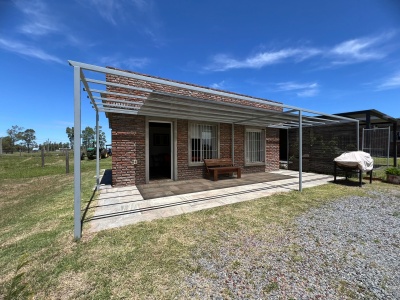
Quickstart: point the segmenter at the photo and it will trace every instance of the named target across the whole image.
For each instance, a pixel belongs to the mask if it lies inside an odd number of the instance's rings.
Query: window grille
[[[191,154],[190,161],[196,163],[203,162],[203,159],[219,158],[218,157],[217,125],[206,124],[192,123],[190,126],[190,132],[189,130],[190,138],[190,156]]]
[[[263,130],[251,129],[247,129],[245,138],[246,146],[245,151],[246,163],[260,163],[265,162],[265,137],[264,132]]]

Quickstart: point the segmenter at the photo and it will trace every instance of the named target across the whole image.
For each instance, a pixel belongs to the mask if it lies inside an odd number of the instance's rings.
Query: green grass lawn
[[[10,292],[12,281],[16,284],[15,291],[32,295],[37,299],[111,299],[115,298],[138,299],[169,299],[179,295],[180,283],[186,275],[198,271],[190,262],[197,245],[206,245],[210,249],[219,243],[225,234],[239,231],[249,235],[255,235],[264,230],[266,225],[291,226],[292,219],[309,209],[340,197],[355,194],[363,194],[367,188],[383,189],[400,187],[378,182],[361,189],[357,187],[330,184],[298,192],[282,193],[256,200],[133,225],[97,233],[88,233],[89,222],[84,224],[82,241],[73,242],[73,173],[65,174],[65,158],[54,154],[46,156],[46,166],[42,169],[40,155],[0,155],[0,299]],[[82,210],[94,194],[92,190],[95,182],[95,161],[84,160],[82,164]],[[111,168],[111,158],[101,160],[101,169]],[[17,271],[18,264],[22,261],[27,263]],[[270,235],[278,234],[271,230]]]

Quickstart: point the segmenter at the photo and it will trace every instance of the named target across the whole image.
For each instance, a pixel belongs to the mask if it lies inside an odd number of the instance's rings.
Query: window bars
[[[258,163],[265,162],[265,144],[264,131],[262,130],[255,130],[251,129],[253,130],[246,130],[246,137],[245,135],[246,146],[245,151],[246,163]]]
[[[217,125],[204,124],[200,123],[191,123],[190,126],[189,133],[191,142],[190,144],[191,150],[190,152],[191,156],[190,161],[193,163],[201,163],[205,159],[218,158],[218,152],[217,129],[218,129]]]

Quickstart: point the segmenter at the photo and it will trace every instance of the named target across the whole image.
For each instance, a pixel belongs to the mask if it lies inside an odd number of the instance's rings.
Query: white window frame
[[[194,121],[188,123],[188,165],[191,166],[199,166],[204,164],[202,154],[201,153],[200,159],[200,161],[197,161],[193,162],[192,159],[192,139],[194,134],[192,130],[193,126],[199,125],[202,126],[214,126],[216,131],[216,151],[215,156],[217,156],[213,158],[219,158],[220,152],[220,137],[219,132],[220,132],[218,123],[203,122],[199,121],[200,122],[194,122]]]
[[[245,166],[264,165],[266,164],[266,139],[265,130],[264,128],[260,128],[246,127],[245,131],[244,144],[245,151],[244,152],[244,156]],[[257,151],[261,152],[260,153],[260,154],[255,153],[252,157],[259,156],[262,158],[262,161],[251,161],[249,160],[249,156],[250,156],[248,152],[252,150],[249,148],[251,148],[255,149],[249,145],[249,140],[248,142],[249,134],[251,134],[252,133],[259,133],[260,137],[258,141],[254,141],[260,145],[258,145],[259,149]]]

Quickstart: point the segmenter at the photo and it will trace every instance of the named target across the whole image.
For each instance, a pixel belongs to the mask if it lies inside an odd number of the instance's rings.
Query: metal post
[[[81,104],[80,81],[80,67],[74,66],[74,239],[78,241],[81,237],[81,230],[82,232],[81,223],[81,160]]]
[[[69,174],[69,151],[68,149],[64,150],[66,151],[66,174]]]
[[[389,167],[389,161],[390,157],[389,159],[390,149],[390,127],[388,127],[388,143],[387,158],[387,167]]]
[[[303,111],[299,110],[299,191],[302,192],[302,112]]]
[[[398,151],[397,146],[397,132],[398,128],[397,127],[397,123],[394,123],[393,126],[393,148],[394,164],[393,162],[394,167],[397,167],[397,155]]]
[[[289,130],[287,127],[286,132],[287,136],[286,141],[287,145],[286,143],[287,150],[286,148],[286,154],[287,168],[289,171],[289,148],[290,150],[289,146],[290,148],[289,141]]]
[[[232,137],[231,145],[232,149],[231,150],[231,156],[233,165],[235,164],[234,145],[234,123],[232,123],[232,132],[231,139]]]
[[[44,150],[44,145],[42,145],[41,150],[41,157],[42,167],[46,166],[45,165]]]
[[[99,114],[97,110],[96,111],[96,185],[97,191],[99,191],[100,185],[99,166],[100,155],[99,144]]]
[[[2,153],[2,142],[3,138],[0,138],[0,156]]]
[[[363,128],[362,135],[362,149],[361,147],[362,151],[364,151],[364,146],[365,132],[365,128]],[[358,148],[357,150],[359,150]]]
[[[359,144],[359,120],[357,120],[356,127],[357,132],[356,136],[357,140],[357,151],[360,149]]]

